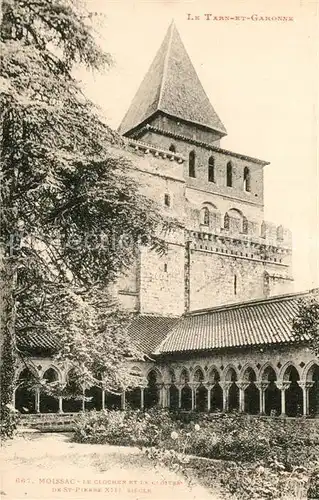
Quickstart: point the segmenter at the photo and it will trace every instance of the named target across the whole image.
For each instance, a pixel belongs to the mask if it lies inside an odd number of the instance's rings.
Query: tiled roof
[[[141,315],[134,318],[128,328],[128,334],[132,341],[143,353],[147,355],[153,352],[158,345],[162,342],[173,327],[179,320],[178,318],[154,316],[143,316]],[[32,331],[18,333],[17,338],[18,349],[29,352],[49,351],[56,351],[59,347],[59,343],[56,337],[49,333],[46,333],[40,330],[30,330]]]
[[[300,293],[238,303],[204,310],[194,311],[180,318],[145,315],[135,316],[128,328],[128,333],[133,343],[146,355],[188,352],[271,344],[290,343],[294,341],[291,330],[292,322],[298,311],[299,299],[309,296],[309,292]],[[18,333],[18,347],[23,350],[30,351],[53,351],[59,348],[57,339],[49,334],[38,331]],[[319,290],[311,291],[318,296]]]
[[[142,123],[156,112],[161,111],[171,116],[218,131],[223,135],[227,133],[223,124],[211,104],[203,88],[174,24],[172,23],[169,28],[161,46],[142,82],[119,128],[119,132],[124,135]]]
[[[56,337],[49,333],[45,333],[42,331],[29,331],[31,332],[18,333],[17,338],[17,344],[19,349],[29,351],[37,351],[41,350],[50,351],[56,351],[59,347],[59,343]]]
[[[180,319],[178,318],[155,316],[144,316],[140,315],[133,320],[128,329],[128,333],[134,344],[145,354],[151,354],[156,348],[167,336],[173,327],[177,324]]]
[[[306,292],[302,294],[294,294],[230,305],[223,307],[217,307],[210,310],[195,311],[184,317],[172,330],[155,352],[158,354],[209,350],[236,347],[285,343],[294,341],[291,330],[292,321],[298,311],[298,300],[308,294]]]

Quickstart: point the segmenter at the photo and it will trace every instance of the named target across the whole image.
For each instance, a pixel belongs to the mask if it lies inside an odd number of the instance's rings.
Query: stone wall
[[[149,125],[165,131],[184,136],[189,139],[193,139],[211,144],[212,142],[215,146],[219,146],[220,140],[220,134],[201,126],[180,120],[174,118],[160,113],[149,120]],[[169,145],[165,139],[161,140],[159,135],[156,140],[151,143],[162,147],[166,145],[168,150]],[[143,132],[143,140],[145,140],[145,132]]]
[[[240,178],[234,174],[234,187],[218,186],[206,180],[207,168],[203,162],[196,179],[185,178],[185,168],[184,154],[190,145],[183,142],[184,151],[175,153],[134,140],[129,140],[126,154],[134,166],[130,172],[140,186],[143,194],[156,202],[159,210],[165,216],[172,217],[179,221],[180,228],[166,237],[168,251],[162,256],[143,248],[131,268],[112,288],[122,306],[126,309],[139,311],[144,314],[179,315],[188,310],[210,307],[222,304],[292,292],[291,263],[291,235],[288,230],[263,221],[263,168],[251,162],[250,167],[254,173],[252,188],[256,181],[256,192],[244,193]],[[247,162],[236,157],[237,173],[242,171]],[[199,153],[207,158],[208,151],[202,148]],[[228,158],[223,154],[219,161],[224,164]],[[204,210],[208,210],[208,221],[203,219]],[[166,194],[169,198],[169,207],[165,203]],[[215,192],[211,191],[209,183],[215,186]]]
[[[140,308],[139,310],[141,314],[154,314],[168,316],[178,316],[184,314],[184,245],[178,244],[172,244],[167,247],[167,252],[162,256],[153,251],[142,249],[141,253],[140,282]]]
[[[146,143],[153,144],[160,148],[168,150],[171,145],[175,147],[177,152],[182,155],[185,160],[183,164],[184,168],[183,175],[188,187],[201,192],[214,194],[215,196],[249,204],[263,208],[264,189],[263,170],[263,165],[259,162],[252,159],[241,157],[229,151],[225,152],[212,149],[217,145],[214,143],[211,148],[192,143],[184,139],[174,137],[170,137],[149,131],[144,134],[143,139]],[[188,160],[190,151],[195,151],[195,166],[196,178],[189,177],[189,165]],[[215,164],[215,182],[208,181],[208,163],[211,156],[214,160]],[[245,167],[250,168],[250,192],[244,191],[244,181],[243,176]],[[232,187],[226,186],[226,171],[228,162],[232,163],[233,170],[232,181]]]

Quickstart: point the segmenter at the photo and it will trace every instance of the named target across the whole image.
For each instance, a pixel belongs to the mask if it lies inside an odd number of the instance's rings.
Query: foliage
[[[305,498],[308,478],[318,465],[319,447],[319,422],[315,419],[284,419],[235,415],[196,414],[196,420],[185,422],[185,414],[181,412],[170,412],[163,410],[151,410],[146,412],[136,411],[125,411],[105,412],[103,416],[97,413],[88,413],[83,416],[75,434],[75,439],[84,442],[116,444],[145,447],[145,453],[153,462],[155,467],[165,466],[182,475],[191,486],[196,481],[200,481],[208,488],[214,483],[214,490],[221,488],[222,497],[244,500],[256,499]],[[315,473],[309,483],[309,491],[315,491],[316,479]]]
[[[308,499],[318,499],[319,497],[319,468],[315,470],[314,470],[309,479],[308,485],[307,496]]]
[[[317,289],[306,299],[300,299],[298,313],[293,322],[293,331],[296,339],[300,341],[307,342],[311,347],[314,353],[318,355],[319,353],[319,293]]]
[[[17,427],[19,419],[17,412],[11,405],[5,404],[1,401],[1,412],[0,429],[0,433],[1,439],[5,439],[12,438]]]
[[[106,443],[115,445],[134,446],[151,446],[158,445],[163,439],[167,439],[167,437],[174,425],[165,411],[154,411],[146,412],[129,410],[129,411],[105,411],[99,412],[90,412],[84,415],[78,420],[74,437],[75,441],[94,443]]]
[[[1,239],[3,307],[3,346],[7,365],[2,383],[3,396],[9,404],[13,390],[13,365],[17,356],[28,357],[29,351],[21,349],[19,338],[47,336],[54,339],[60,358],[73,362],[82,381],[99,384],[102,375],[105,387],[112,391],[120,391],[123,386],[134,386],[138,381],[127,369],[127,359],[141,357],[141,353],[131,346],[126,331],[131,317],[119,312],[117,305],[107,296],[106,288],[135,258],[138,245],[144,244],[158,251],[163,251],[165,231],[170,229],[172,221],[164,219],[157,206],[141,194],[134,176],[134,167],[121,137],[109,128],[94,106],[83,94],[72,73],[78,64],[83,64],[92,71],[110,67],[111,57],[98,47],[93,36],[92,14],[86,11],[77,0],[3,0],[2,7],[0,50],[1,64],[0,76],[1,86],[1,202],[2,208]]]

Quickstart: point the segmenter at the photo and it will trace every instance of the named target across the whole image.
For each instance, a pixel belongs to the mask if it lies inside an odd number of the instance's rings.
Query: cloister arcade
[[[148,409],[156,406],[176,410],[207,412],[242,412],[253,415],[283,416],[294,417],[319,415],[319,364],[312,362],[299,371],[293,363],[288,363],[279,370],[268,363],[258,370],[246,364],[241,370],[230,364],[221,371],[216,367],[202,367],[198,365],[191,367],[182,366],[172,367],[148,367],[145,372],[138,368],[142,375],[143,383],[134,389],[125,391],[120,394],[110,394],[99,386],[83,388],[79,383],[75,372],[71,368],[65,375],[63,391],[58,397],[48,393],[34,383],[35,375],[31,368],[24,368],[18,376],[14,398],[16,409],[23,413],[71,413],[95,409]],[[54,366],[46,369],[42,376],[48,383],[62,384],[62,374]]]

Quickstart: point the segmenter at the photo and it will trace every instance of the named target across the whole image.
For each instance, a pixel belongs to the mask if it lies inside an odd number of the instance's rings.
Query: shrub
[[[12,406],[1,403],[1,412],[0,429],[1,439],[11,439],[13,436],[18,424],[19,418],[17,410]]]
[[[312,472],[312,473],[309,479],[308,485],[307,496],[308,499],[318,499],[319,497],[319,468]]]
[[[149,412],[143,412],[139,410],[117,411],[118,410],[100,412],[91,412],[83,414],[77,423],[74,438],[76,441],[93,443],[106,443],[115,445],[134,446],[154,446],[166,439],[175,426],[169,417],[169,413],[164,410],[152,410]]]

